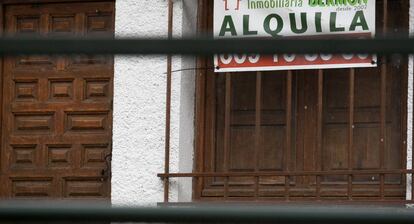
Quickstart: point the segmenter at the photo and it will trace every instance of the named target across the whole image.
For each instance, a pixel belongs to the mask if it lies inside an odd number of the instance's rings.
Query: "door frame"
[[[196,57],[196,68],[206,68],[196,70],[195,85],[195,98],[194,141],[194,148],[193,171],[200,173],[204,171],[204,156],[206,128],[207,119],[208,113],[206,113],[206,100],[207,92],[206,94],[207,73],[207,69],[208,61],[206,56],[202,57]],[[209,17],[212,13],[208,12],[211,7],[209,7],[212,1],[208,0],[198,0],[197,15],[197,34],[204,35],[208,30],[208,25]],[[204,184],[202,178],[197,179],[193,178],[193,182],[192,186],[193,190],[192,195],[192,201],[198,201],[201,199],[201,195],[202,189]]]

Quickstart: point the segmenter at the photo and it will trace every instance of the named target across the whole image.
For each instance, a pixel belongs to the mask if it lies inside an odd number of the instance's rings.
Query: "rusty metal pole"
[[[170,53],[167,57],[167,72],[166,95],[166,116],[165,139],[165,169],[164,167],[165,174],[169,174],[170,154],[170,132],[171,110],[171,86],[172,64],[172,56]],[[168,39],[172,39],[173,25],[173,0],[168,0]],[[169,178],[168,176],[163,179],[164,185],[164,202],[169,202]]]

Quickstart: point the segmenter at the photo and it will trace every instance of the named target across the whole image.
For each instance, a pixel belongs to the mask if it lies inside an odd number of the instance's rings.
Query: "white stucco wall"
[[[407,117],[407,169],[411,169],[412,167],[412,144],[413,146],[412,138],[412,134],[413,126],[412,128],[413,120],[413,65],[414,67],[413,60],[413,56],[410,56],[409,61],[409,68],[408,75],[409,73],[408,82],[408,88]],[[414,0],[410,0],[410,4],[409,15],[410,16],[409,23],[410,27],[409,28],[410,34],[413,35],[414,33]],[[407,186],[406,197],[409,201],[412,197],[411,193],[412,183],[412,179],[411,175],[407,175]]]
[[[153,205],[157,202],[163,202],[163,184],[156,174],[164,172],[164,164],[166,81],[166,56],[115,56],[114,102],[113,141],[112,172],[112,204],[117,205]],[[170,172],[177,172],[180,165],[183,171],[190,171],[192,166],[192,155],[188,156],[187,162],[183,159],[178,164],[178,156],[185,152],[192,153],[193,143],[194,75],[188,73],[174,72],[172,78],[171,148],[171,161]],[[117,37],[167,37],[167,16],[168,0],[117,0],[116,5],[115,31]],[[191,198],[191,182],[180,184],[175,180],[171,180],[170,201],[177,201],[179,188],[182,200]],[[180,37],[183,29],[183,4],[181,0],[174,3],[174,37]],[[184,66],[193,67],[191,59],[183,60],[179,57],[174,57],[173,64],[173,70],[180,69]],[[184,3],[187,17],[196,14],[195,9]],[[185,27],[191,27],[186,22]],[[178,153],[179,145],[182,150]]]
[[[116,56],[115,61],[114,102],[113,141],[112,174],[112,204],[117,205],[154,205],[163,200],[163,183],[156,175],[164,171],[164,146],[166,73],[166,56]],[[194,93],[195,77],[194,70],[173,73],[172,88],[171,147],[171,172],[189,172],[193,169],[194,119]],[[116,37],[167,37],[167,0],[116,0]],[[174,5],[174,36],[191,35],[196,31],[196,0],[176,0]],[[410,58],[409,69],[409,89],[408,100],[407,167],[411,168],[412,143],[413,81],[413,62]],[[191,201],[191,179],[172,180],[170,190],[170,201]],[[191,57],[174,57],[174,70],[195,67],[195,60]],[[410,0],[410,32],[414,33],[414,0]],[[411,199],[411,191],[410,178],[407,178],[407,198]]]
[[[179,132],[180,130],[179,143],[179,161],[178,168],[180,172],[193,172],[194,144],[194,135],[195,101],[195,76],[196,78],[195,70],[190,69],[184,71],[180,74],[181,78],[180,109],[180,125]],[[183,37],[190,37],[195,35],[197,30],[197,1],[191,0],[183,0],[183,10],[182,33]],[[192,178],[180,178],[178,181],[178,201],[183,202],[189,202],[192,198]],[[186,56],[182,58],[182,68],[187,69],[196,67],[196,62],[195,57]]]

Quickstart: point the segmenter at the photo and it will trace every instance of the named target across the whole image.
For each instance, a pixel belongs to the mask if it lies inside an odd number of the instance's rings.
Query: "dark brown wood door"
[[[206,108],[205,143],[200,162],[203,171],[225,173],[229,172],[308,171],[355,171],[396,170],[405,168],[405,118],[407,79],[407,59],[395,56],[387,58],[380,57],[378,68],[310,70],[271,72],[227,73],[206,73]],[[332,175],[320,176],[318,189],[316,176],[291,176],[286,180],[284,176],[272,177],[231,177],[199,178],[201,183],[196,191],[198,198],[205,200],[258,200],[285,200],[288,194],[289,200],[313,200],[317,199],[338,200],[347,200],[351,197],[356,200],[401,199],[405,197],[405,180],[403,175],[358,174],[353,176],[343,175]],[[383,33],[384,21],[388,32],[408,33],[407,1],[388,1],[386,17],[383,10],[383,1],[377,1],[377,33]]]
[[[4,198],[16,197],[33,198],[83,198],[96,199],[110,197],[110,162],[112,127],[113,72],[113,57],[82,55],[71,56],[59,55],[22,55],[4,58],[2,111],[1,178],[0,195]],[[5,33],[12,36],[73,37],[113,35],[114,29],[114,2],[86,2],[81,3],[30,4],[5,6]]]

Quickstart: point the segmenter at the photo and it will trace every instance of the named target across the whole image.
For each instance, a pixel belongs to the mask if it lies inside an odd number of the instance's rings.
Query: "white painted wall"
[[[166,56],[116,56],[115,61],[113,142],[112,173],[112,204],[117,205],[154,205],[163,200],[163,187],[162,182],[156,175],[163,172],[164,168],[165,91],[166,87]],[[174,72],[172,84],[171,155],[171,172],[191,172],[193,167],[194,121],[194,95],[195,75],[193,70],[179,72]],[[167,37],[167,0],[116,0],[116,37]],[[174,36],[193,35],[196,29],[196,0],[176,0],[174,8]],[[409,91],[408,100],[407,167],[411,168],[413,93],[413,62],[411,58],[409,66]],[[191,179],[173,180],[170,189],[170,201],[191,201]],[[183,58],[175,57],[173,62],[174,70],[195,67],[195,59],[190,57]],[[414,33],[414,0],[410,0],[410,32]],[[411,186],[407,184],[407,198],[411,198]]]
[[[179,172],[193,172],[194,145],[194,136],[195,90],[195,80],[196,74],[195,70],[187,70],[179,74],[181,76],[180,113],[180,122],[179,155]],[[197,1],[193,0],[183,0],[183,18],[182,25],[183,29],[182,31],[183,37],[190,37],[196,35],[197,25]],[[178,181],[178,201],[183,202],[189,202],[192,198],[192,178],[180,178]],[[182,68],[196,68],[196,62],[195,57],[186,56],[182,58]]]
[[[163,184],[156,174],[164,172],[164,143],[166,88],[166,56],[116,56],[115,61],[113,143],[112,172],[112,204],[117,205],[153,205],[157,202],[163,202]],[[178,166],[182,167],[182,171],[190,171],[192,166],[194,99],[194,75],[189,72],[183,73],[177,72],[173,74],[172,85],[171,142],[171,172],[178,172]],[[116,7],[115,31],[117,37],[167,37],[167,0],[116,0]],[[188,17],[196,14],[194,5],[184,4],[186,13],[183,14],[183,1],[175,1],[174,8],[174,37],[180,37],[183,30],[183,15]],[[191,183],[178,184],[177,180],[172,180],[170,201],[177,201],[179,188],[181,198],[188,199],[191,194]],[[173,70],[180,69],[184,66],[194,67],[193,60],[174,57],[173,64]],[[183,159],[178,163],[178,156],[189,158],[186,163]],[[184,31],[188,32],[190,23],[186,22]],[[182,150],[178,153],[179,145]]]
[[[413,70],[414,66],[413,61],[413,56],[410,56],[409,61],[409,68],[408,75],[409,73],[408,82],[408,88],[407,117],[407,169],[411,169],[412,167],[412,147],[413,143],[412,140],[412,136],[413,126],[412,128],[413,120]],[[410,34],[413,35],[414,31],[414,0],[410,0],[410,4],[409,15],[410,16],[409,23],[410,27],[409,28]],[[412,197],[411,193],[412,183],[412,177],[411,175],[407,175],[407,184],[406,197],[409,201]]]

